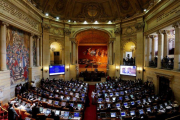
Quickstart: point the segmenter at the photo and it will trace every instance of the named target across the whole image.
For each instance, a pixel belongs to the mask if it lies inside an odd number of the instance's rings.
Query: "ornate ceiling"
[[[93,30],[90,30],[84,31],[78,34],[77,33],[76,40],[79,44],[104,44],[106,45],[108,43],[109,39],[109,35],[106,33],[102,31],[91,29]]]
[[[148,8],[152,0],[32,0],[36,7],[41,10],[45,13],[48,12],[51,16],[55,17],[59,16],[61,18],[59,19],[67,20],[69,19],[75,21],[80,21],[80,22],[85,20],[87,21],[91,21],[91,22],[96,20],[104,22],[110,20],[114,20],[128,18],[134,15],[135,15],[139,14],[143,12],[143,10]]]

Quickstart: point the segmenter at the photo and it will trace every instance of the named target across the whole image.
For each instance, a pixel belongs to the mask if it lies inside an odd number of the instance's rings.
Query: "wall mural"
[[[30,38],[28,34],[20,30],[13,27],[9,27],[7,30],[6,49],[7,54],[6,57],[6,61],[7,69],[11,71],[10,72],[11,85],[16,84],[23,81],[27,81],[28,80],[28,76],[29,58],[29,42]]]
[[[37,48],[36,50],[37,46],[37,38],[34,38],[33,41],[33,66],[37,66]]]
[[[107,66],[107,46],[79,46],[78,49],[78,58],[79,68],[106,68]]]

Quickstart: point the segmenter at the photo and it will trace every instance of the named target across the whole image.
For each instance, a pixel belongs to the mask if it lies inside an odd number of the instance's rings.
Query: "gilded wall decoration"
[[[7,55],[6,56],[7,69],[10,70],[10,75],[11,85],[24,81],[28,81],[28,76],[29,70],[28,72],[29,64],[29,46],[30,36],[26,33],[20,30],[13,27],[9,27],[7,30],[6,48]]]
[[[56,35],[64,35],[64,32],[62,28],[55,27],[51,27],[50,29],[50,33]]]

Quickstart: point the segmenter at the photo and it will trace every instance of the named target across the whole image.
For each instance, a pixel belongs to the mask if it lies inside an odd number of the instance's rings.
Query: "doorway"
[[[170,86],[169,85],[169,79],[165,77],[161,76],[159,76],[159,94],[160,96],[163,95],[167,94],[167,92]]]

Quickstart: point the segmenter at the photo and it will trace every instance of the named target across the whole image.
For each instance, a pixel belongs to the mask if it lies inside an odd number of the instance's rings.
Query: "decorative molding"
[[[50,31],[51,34],[56,35],[64,35],[63,28],[55,27],[51,26]]]
[[[67,28],[64,29],[64,34],[66,35],[70,35],[71,34],[71,30]]]
[[[121,34],[121,28],[115,28],[114,30],[114,34],[117,35]]]
[[[172,9],[169,11],[161,12],[160,16],[159,14],[158,17],[156,19],[157,23],[158,22],[171,15],[175,13],[176,13],[180,12],[180,6],[179,4],[176,8]]]
[[[144,22],[140,22],[142,23],[137,23],[136,22],[135,27],[137,31],[142,31],[145,25]]]
[[[176,23],[172,23],[174,24],[171,26],[175,28],[180,27],[180,23],[178,22],[174,22]]]
[[[46,30],[49,30],[51,27],[52,26],[46,23],[43,23],[42,27]]]
[[[9,25],[10,24],[6,22],[2,22],[2,25],[4,25],[8,27]]]
[[[38,22],[37,22],[22,12],[17,9],[16,9],[11,5],[7,3],[7,0],[0,0],[0,7],[1,7],[3,11],[5,11],[14,16],[21,20],[22,20],[27,23],[32,27],[36,29],[38,29]]]
[[[156,77],[162,77],[162,76],[169,79],[170,83],[173,79],[174,77],[174,75],[165,74],[157,72],[154,73],[158,76]]]
[[[125,31],[125,35],[130,36],[134,34],[134,31],[132,27],[130,26],[128,26]]]

